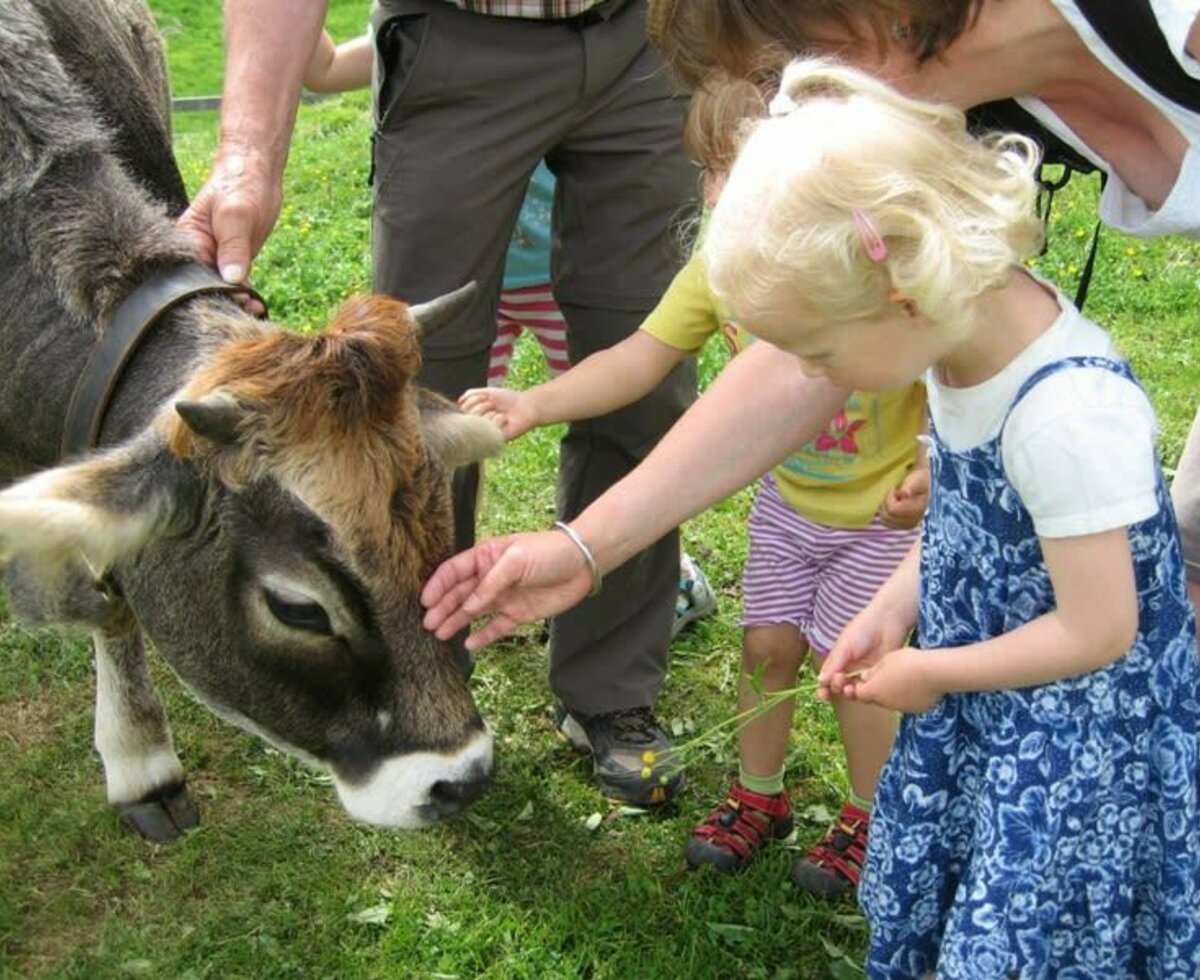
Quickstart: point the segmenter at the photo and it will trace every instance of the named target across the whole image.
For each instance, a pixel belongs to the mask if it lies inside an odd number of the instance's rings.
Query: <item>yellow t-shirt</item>
[[[818,523],[843,529],[869,526],[889,490],[898,485],[914,463],[925,414],[924,384],[916,382],[906,388],[880,393],[855,391],[822,433],[772,471],[781,495],[797,512]],[[721,331],[735,354],[754,340],[750,334],[730,321],[709,288],[701,255],[697,253],[678,273],[661,300],[640,327],[656,339],[679,350],[697,353],[711,335]]]

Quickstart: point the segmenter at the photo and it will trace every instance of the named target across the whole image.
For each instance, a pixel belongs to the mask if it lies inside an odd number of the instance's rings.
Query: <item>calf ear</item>
[[[186,467],[168,452],[162,439],[148,433],[129,443],[78,462],[48,469],[12,485],[0,493],[0,560],[19,555],[48,572],[81,558],[98,577],[118,561],[139,551],[153,536],[167,532],[180,513],[180,492],[186,482]]]
[[[424,439],[427,447],[449,469],[479,461],[485,458],[498,455],[504,447],[505,439],[500,429],[493,423],[483,418],[462,412],[451,401],[421,388],[418,393],[418,402]]]

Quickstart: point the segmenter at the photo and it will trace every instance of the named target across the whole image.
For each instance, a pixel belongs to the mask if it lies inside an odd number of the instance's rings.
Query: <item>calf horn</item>
[[[410,312],[420,328],[423,337],[428,337],[452,320],[472,304],[478,290],[475,281],[470,281],[462,287],[424,303],[409,306]]]

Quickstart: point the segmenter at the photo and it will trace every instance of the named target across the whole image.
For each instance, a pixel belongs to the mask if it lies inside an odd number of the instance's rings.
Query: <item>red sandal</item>
[[[823,838],[791,866],[791,879],[797,887],[811,894],[825,898],[839,898],[856,893],[866,856],[868,834],[869,814],[848,802]]]
[[[781,839],[791,833],[793,826],[792,810],[786,792],[770,796],[749,791],[735,781],[730,788],[727,798],[701,823],[694,828],[685,851],[685,859],[690,867],[712,866],[725,874],[742,870],[762,847],[771,841]]]

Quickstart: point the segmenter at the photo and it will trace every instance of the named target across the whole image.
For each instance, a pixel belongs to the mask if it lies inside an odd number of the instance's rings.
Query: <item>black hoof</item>
[[[199,813],[189,797],[185,785],[181,783],[161,788],[139,802],[115,806],[123,822],[145,839],[158,843],[170,843],[200,824]]]

